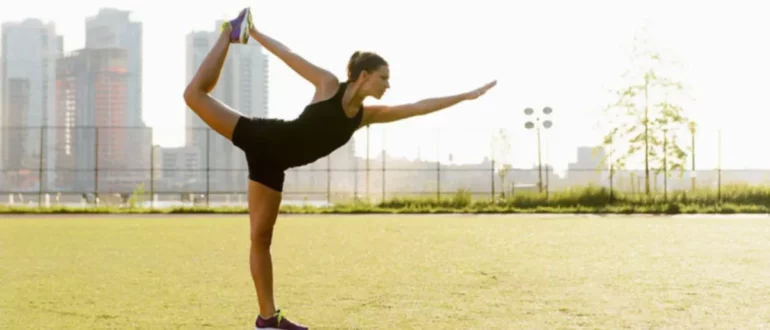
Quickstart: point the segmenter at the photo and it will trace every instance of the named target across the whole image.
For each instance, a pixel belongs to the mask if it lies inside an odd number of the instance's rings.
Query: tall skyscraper
[[[0,107],[0,121],[6,128],[2,130],[0,141],[0,163],[6,174],[6,185],[12,190],[29,190],[38,188],[39,169],[50,167],[54,162],[55,153],[44,151],[54,144],[54,137],[41,127],[52,125],[55,108],[55,69],[56,60],[62,53],[63,39],[56,35],[55,25],[36,19],[28,19],[21,22],[3,23],[2,28],[2,66],[0,79],[2,107]],[[45,171],[43,181],[43,188],[47,190],[55,177]]]
[[[125,109],[124,113],[105,114],[109,119],[95,123],[100,129],[100,142],[110,134],[125,136],[127,143],[120,145],[119,149],[110,149],[116,155],[114,159],[121,159],[117,152],[127,156],[125,163],[117,162],[113,163],[114,172],[105,166],[101,172],[105,175],[99,182],[105,182],[109,179],[115,181],[115,187],[123,192],[131,192],[140,182],[149,183],[151,166],[152,138],[151,128],[147,127],[143,121],[142,110],[143,99],[142,94],[143,69],[142,60],[143,35],[141,22],[132,21],[130,17],[132,12],[110,8],[101,8],[96,16],[86,18],[86,50],[93,50],[98,49],[123,50],[125,58],[121,77],[125,77],[125,93],[124,106],[111,106],[104,111],[117,111],[117,109]],[[108,91],[96,90],[97,97]],[[103,87],[93,87],[99,89]]]
[[[251,40],[248,44],[231,44],[221,75],[212,95],[229,106],[248,116],[268,117],[268,58],[261,45]],[[246,163],[242,153],[228,141],[209,129],[191,109],[186,110],[186,145],[198,147],[202,158],[199,164],[212,169],[211,174],[212,190],[225,191],[240,191],[245,188],[245,171],[231,171],[235,169],[246,169]],[[212,31],[198,31],[187,34],[187,60],[186,64],[187,82],[191,81],[206,56],[220,35],[220,29]],[[221,26],[221,22],[217,22],[216,27]]]
[[[131,21],[130,16],[132,12],[109,8],[99,9],[98,15],[86,18],[86,43],[85,48],[90,49],[113,48],[121,48],[126,50],[127,88],[127,120],[123,125],[133,127],[143,127],[142,112],[142,23]]]
[[[79,191],[92,191],[97,188],[101,191],[131,192],[146,176],[149,180],[150,144],[141,142],[150,140],[152,133],[148,130],[136,131],[130,128],[114,127],[127,120],[129,113],[127,105],[129,76],[127,66],[127,50],[120,48],[83,49],[59,60],[57,66],[57,131],[57,168],[75,170],[63,172],[57,181],[58,185],[64,189],[69,188]],[[141,150],[140,154],[135,154],[136,150]]]

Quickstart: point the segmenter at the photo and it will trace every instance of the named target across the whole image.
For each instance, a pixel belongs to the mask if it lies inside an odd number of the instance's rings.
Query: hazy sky
[[[535,136],[524,128],[523,108],[552,106],[554,126],[544,139],[550,147],[546,155],[558,168],[575,159],[575,146],[597,144],[602,132],[596,130],[597,112],[607,100],[605,91],[628,66],[628,51],[635,32],[647,25],[657,44],[675,56],[684,64],[685,79],[695,100],[688,113],[700,122],[703,133],[698,136],[698,163],[701,168],[716,166],[717,127],[723,129],[723,166],[770,168],[770,157],[754,143],[769,139],[764,115],[770,108],[764,95],[770,88],[770,41],[766,38],[770,27],[761,1],[739,1],[729,2],[588,0],[584,1],[392,1],[348,0],[314,1],[266,1],[218,0],[178,6],[169,1],[129,0],[69,1],[29,0],[2,7],[0,21],[17,21],[32,17],[55,22],[58,33],[64,36],[65,52],[84,47],[85,17],[95,15],[102,6],[134,11],[133,19],[144,23],[144,122],[156,129],[156,143],[166,146],[182,145],[185,106],[181,95],[185,85],[185,35],[194,30],[212,30],[217,19],[231,18],[244,6],[252,6],[257,26],[312,61],[344,77],[346,62],[354,50],[372,50],[381,53],[391,64],[392,88],[380,102],[399,103],[467,91],[496,78],[500,84],[483,98],[436,114],[387,125],[386,148],[393,154],[432,159],[437,156],[436,129],[441,127],[440,154],[443,161],[452,152],[456,161],[478,161],[490,151],[489,135],[496,129],[507,128],[511,141],[515,166],[528,167],[536,161]],[[299,113],[312,97],[312,87],[271,55],[269,107],[271,117],[292,118]],[[382,129],[372,128],[372,155],[380,151]],[[745,143],[756,148],[751,151],[739,150]],[[362,153],[366,143],[359,138]],[[458,131],[467,127],[471,134]],[[364,130],[355,137],[364,138]]]

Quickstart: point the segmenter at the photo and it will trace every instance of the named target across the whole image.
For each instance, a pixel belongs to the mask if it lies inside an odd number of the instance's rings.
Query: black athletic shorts
[[[283,192],[283,187],[286,169],[276,160],[279,150],[273,150],[269,140],[267,125],[270,125],[270,121],[263,118],[252,118],[241,116],[238,121],[234,129],[232,136],[232,142],[235,146],[244,151],[246,157],[248,169],[248,178],[253,181],[261,183],[279,192]]]

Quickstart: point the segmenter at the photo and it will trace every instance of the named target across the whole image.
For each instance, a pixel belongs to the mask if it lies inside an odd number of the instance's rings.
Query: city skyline
[[[597,109],[605,103],[604,91],[628,66],[626,58],[633,35],[647,23],[661,47],[686,64],[688,84],[694,87],[695,102],[690,109],[700,126],[698,163],[713,169],[718,163],[716,148],[717,128],[723,131],[722,165],[729,168],[770,167],[770,159],[758,153],[741,152],[739,147],[759,132],[761,121],[746,120],[755,108],[766,109],[766,103],[759,95],[768,85],[759,78],[770,70],[762,60],[768,51],[752,45],[752,34],[763,29],[756,10],[699,4],[698,11],[728,14],[731,24],[719,27],[709,26],[705,15],[690,17],[687,26],[678,26],[678,17],[696,9],[683,3],[650,2],[632,9],[607,1],[593,1],[572,9],[588,15],[595,15],[581,9],[599,5],[611,13],[593,21],[548,11],[549,4],[519,4],[516,19],[508,20],[494,2],[469,8],[456,4],[446,4],[447,17],[424,18],[433,7],[429,4],[419,4],[406,11],[399,5],[384,7],[370,2],[356,2],[361,8],[376,8],[379,15],[393,19],[394,13],[403,12],[407,17],[429,19],[431,24],[414,25],[407,20],[401,27],[364,25],[359,29],[345,30],[348,35],[324,39],[330,46],[317,50],[307,42],[322,33],[331,36],[343,26],[335,22],[324,23],[312,30],[291,28],[292,24],[270,13],[295,13],[281,3],[267,3],[254,10],[258,26],[310,59],[342,76],[345,60],[354,49],[380,50],[393,66],[393,88],[381,102],[398,103],[470,89],[491,77],[501,81],[496,91],[478,102],[468,103],[442,113],[387,126],[385,147],[393,154],[415,157],[447,159],[450,152],[455,162],[479,162],[488,151],[489,132],[500,126],[510,129],[516,168],[536,163],[534,136],[523,128],[523,108],[550,106],[555,110],[554,129],[544,135],[545,158],[559,169],[575,159],[571,151],[581,145],[592,146],[599,142],[600,132],[595,129]],[[192,8],[172,26],[166,27],[162,18],[170,16],[170,8],[152,6],[144,2],[131,3],[114,0],[98,4],[94,2],[64,8],[55,3],[34,2],[44,11],[33,11],[19,7],[0,15],[1,21],[18,21],[30,16],[52,21],[62,28],[66,53],[85,44],[84,19],[74,23],[75,18],[92,16],[103,7],[131,11],[135,21],[142,22],[147,39],[143,51],[145,64],[143,112],[148,125],[154,128],[156,141],[165,147],[184,145],[184,117],[187,111],[179,94],[184,86],[183,52],[184,34],[197,30],[212,28],[212,22],[233,16],[246,2],[225,1],[214,7],[203,5]],[[300,111],[311,94],[309,87],[291,73],[282,63],[271,57],[269,72],[272,78],[269,100],[272,116],[291,118]],[[346,1],[302,4],[309,12],[297,14],[292,21],[321,22],[311,14],[329,7],[339,19],[345,17]],[[381,150],[382,127],[372,127],[371,150]],[[451,25],[450,21],[461,16],[473,23],[460,27]],[[460,135],[461,124],[474,128],[473,133]],[[449,69],[457,79],[440,79]],[[443,127],[440,144],[433,129]],[[538,26],[539,31],[520,32],[527,26]],[[492,39],[477,38],[484,30],[491,34]],[[720,109],[729,109],[733,116],[725,117]],[[461,42],[453,46],[454,36],[463,36]],[[358,143],[357,154],[363,155],[363,143]],[[468,18],[470,14],[482,15],[483,20]],[[367,133],[361,130],[355,137],[360,140]],[[463,141],[471,143],[473,148],[460,146]],[[475,62],[474,57],[484,58],[486,63]]]
[[[186,113],[187,126],[185,146],[181,148],[153,148],[153,131],[145,125],[141,103],[143,98],[143,32],[142,23],[131,19],[128,11],[111,8],[101,8],[96,15],[86,17],[86,44],[84,48],[68,52],[63,51],[63,37],[57,34],[55,24],[32,18],[1,25],[3,44],[15,44],[16,48],[5,47],[3,65],[6,69],[2,79],[9,88],[0,94],[6,100],[1,109],[3,160],[0,169],[8,170],[0,177],[0,182],[23,190],[37,186],[49,190],[86,190],[101,186],[109,190],[126,190],[146,180],[143,168],[151,168],[153,156],[145,157],[155,152],[163,165],[189,161],[190,156],[197,158],[194,164],[223,169],[246,168],[246,162],[227,140],[206,130],[206,126],[191,110]],[[213,94],[223,102],[248,116],[268,116],[268,60],[260,45],[253,43],[233,47],[223,69],[219,83]],[[207,31],[193,31],[187,35],[187,82],[191,80],[218,36],[217,27]],[[215,180],[225,187],[234,187],[242,180],[237,172],[221,175]],[[181,182],[202,181],[195,175],[178,176],[172,171],[162,171],[157,179],[178,178]],[[38,174],[30,169],[34,168],[65,169]],[[102,168],[100,175],[89,173],[88,168]],[[28,41],[47,40],[42,46]],[[216,26],[221,26],[222,21],[216,21]],[[35,181],[45,180],[44,184]]]

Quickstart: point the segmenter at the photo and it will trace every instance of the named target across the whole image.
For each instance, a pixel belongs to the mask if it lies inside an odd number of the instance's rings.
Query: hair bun
[[[368,51],[360,51],[360,50],[353,53],[348,63],[348,81],[355,81],[362,71],[372,72],[380,67],[380,66],[387,65],[387,62],[375,53]]]
[[[351,57],[351,59],[349,60],[353,61],[357,59],[361,55],[361,51],[355,51]]]

